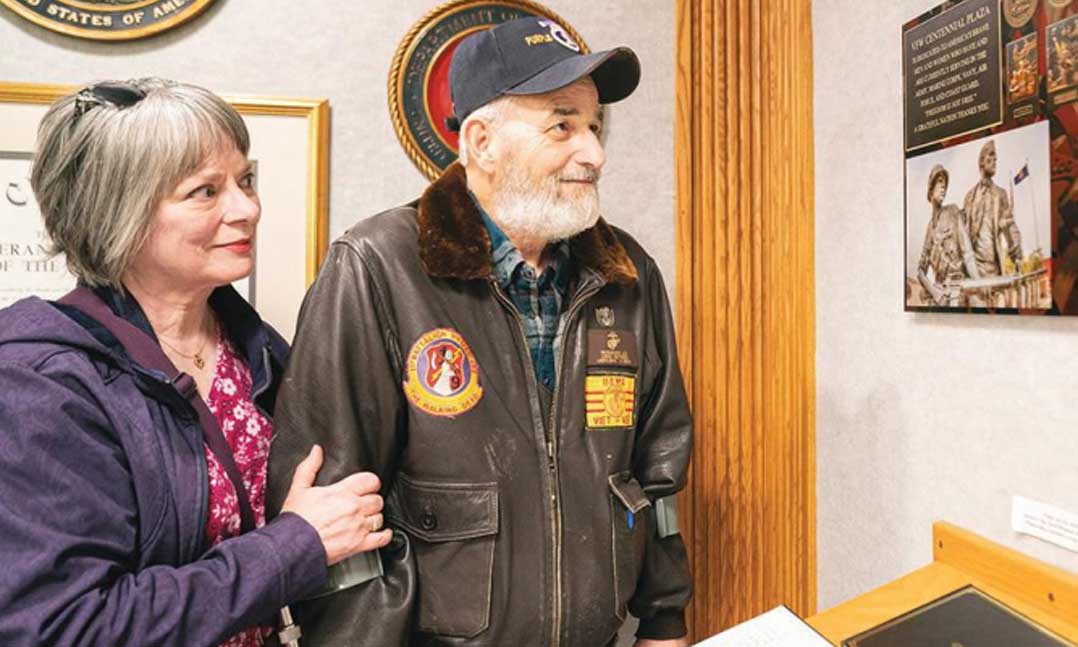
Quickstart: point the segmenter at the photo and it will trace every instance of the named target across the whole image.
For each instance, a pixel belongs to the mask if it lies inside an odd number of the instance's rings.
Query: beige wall
[[[817,403],[819,596],[821,610],[930,562],[930,522],[941,518],[1070,570],[1078,572],[1078,555],[1010,531],[1011,495],[1025,495],[1078,512],[1078,404],[1072,360],[1078,356],[1078,319],[903,313],[903,177],[900,30],[903,23],[939,3],[935,0],[866,3],[861,0],[814,0],[816,177]]]
[[[39,28],[0,6],[0,81],[76,83],[94,79],[156,75],[202,84],[218,92],[328,98],[333,106],[330,235],[334,239],[356,220],[416,198],[427,182],[405,155],[394,134],[386,103],[386,76],[398,42],[414,22],[440,2],[431,0],[322,0],[318,2],[250,0],[217,0],[204,15],[168,33],[133,43],[105,44],[73,39]],[[630,99],[614,107],[609,115],[608,164],[601,190],[608,219],[641,239],[660,264],[669,285],[673,286],[673,3],[668,0],[633,2],[625,0],[550,0],[544,3],[576,27],[593,49],[622,44],[632,47],[643,61],[642,85]]]

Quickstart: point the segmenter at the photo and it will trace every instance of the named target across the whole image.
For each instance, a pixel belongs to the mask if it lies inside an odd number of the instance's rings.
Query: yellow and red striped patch
[[[585,381],[586,427],[592,429],[631,428],[634,424],[635,375],[617,374],[588,374]]]

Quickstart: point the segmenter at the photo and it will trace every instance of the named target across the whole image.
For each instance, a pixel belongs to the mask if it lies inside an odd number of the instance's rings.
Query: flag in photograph
[[[1014,178],[1014,184],[1018,184],[1029,176],[1029,172],[1028,163],[1026,163],[1016,174]]]

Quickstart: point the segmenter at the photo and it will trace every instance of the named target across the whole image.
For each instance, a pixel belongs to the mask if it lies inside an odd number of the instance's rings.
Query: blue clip
[[[635,523],[635,513],[631,510],[627,510],[627,524],[629,531],[633,530]]]

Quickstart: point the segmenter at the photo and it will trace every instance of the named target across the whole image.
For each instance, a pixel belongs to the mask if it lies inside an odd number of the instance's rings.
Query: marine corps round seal
[[[149,36],[171,28],[190,20],[206,9],[214,0],[0,0],[0,4],[8,7],[21,16],[45,28],[68,35],[91,40],[129,40]]]
[[[1036,11],[1037,7],[1037,0],[1003,0],[1003,13],[1006,20],[1011,27],[1020,28],[1026,24]]]
[[[430,179],[434,179],[457,158],[458,143],[457,134],[446,127],[445,119],[453,114],[448,81],[449,65],[456,48],[462,40],[472,33],[511,20],[531,15],[548,18],[564,28],[586,54],[589,50],[578,33],[553,12],[540,4],[527,0],[452,0],[431,11],[411,28],[398,47],[390,71],[388,83],[389,108],[396,134],[410,159]]]
[[[477,363],[471,350],[458,332],[448,328],[439,328],[430,331],[421,336],[410,349],[406,365],[407,375],[403,387],[407,398],[417,409],[434,416],[453,417],[469,411],[481,400],[483,391],[479,383]]]

